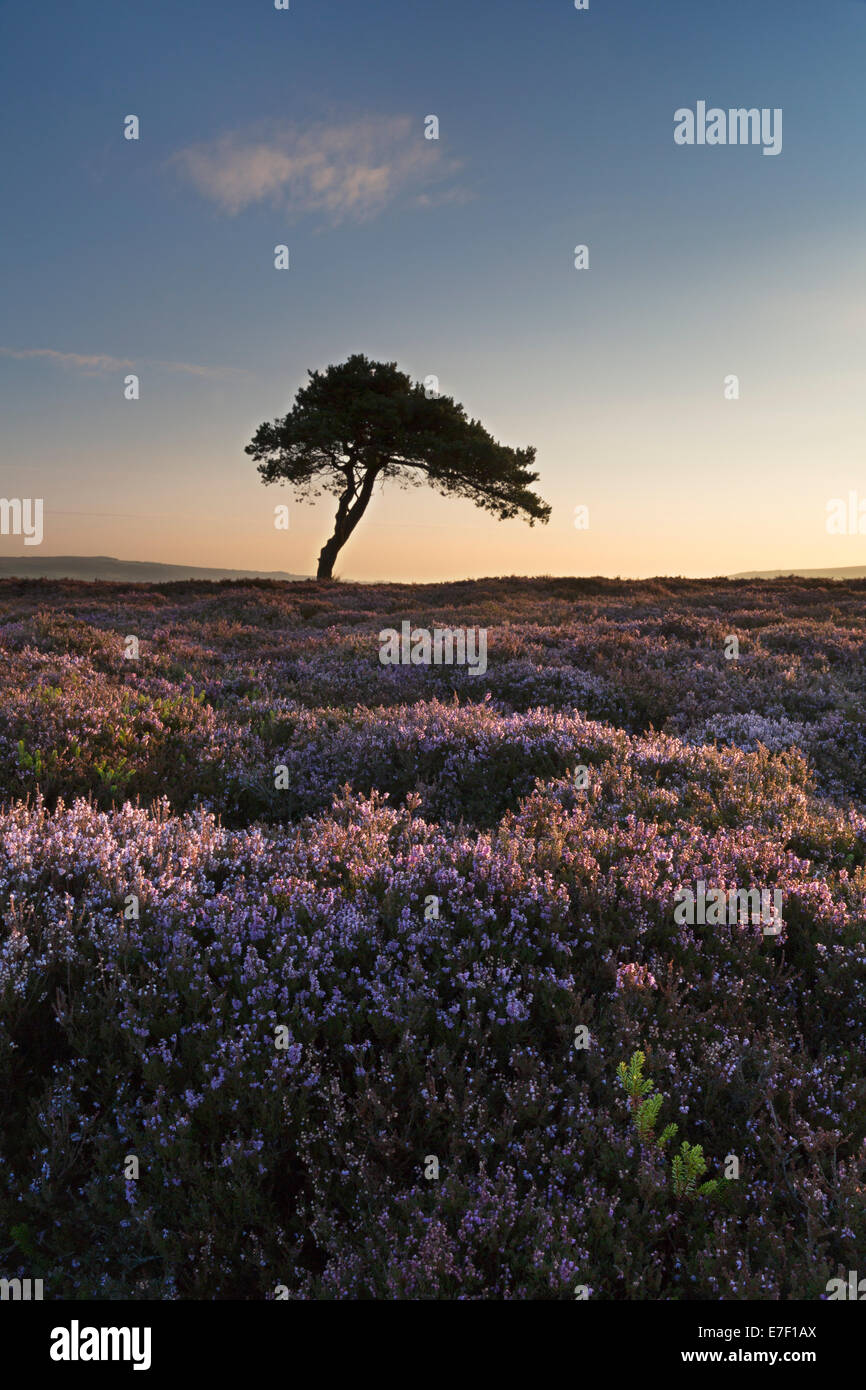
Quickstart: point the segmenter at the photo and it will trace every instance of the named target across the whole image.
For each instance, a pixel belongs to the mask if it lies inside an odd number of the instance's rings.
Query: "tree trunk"
[[[334,535],[323,547],[318,558],[317,579],[331,579],[335,560],[342,544]]]
[[[333,575],[333,568],[337,555],[350,537],[365,511],[371,497],[376,477],[380,470],[380,466],[370,466],[365,474],[360,488],[356,493],[354,487],[349,486],[341,496],[336,516],[334,534],[323,547],[319,555],[317,574],[317,579],[331,579]]]

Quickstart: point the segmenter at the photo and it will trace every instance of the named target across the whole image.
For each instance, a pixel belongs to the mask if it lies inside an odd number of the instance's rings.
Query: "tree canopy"
[[[298,391],[292,408],[283,418],[261,424],[244,452],[258,461],[258,470],[265,483],[289,483],[307,501],[329,492],[338,498],[334,532],[319,554],[318,578],[332,578],[334,561],[362,518],[377,482],[395,478],[401,486],[428,484],[442,494],[466,498],[503,520],[521,516],[531,524],[548,521],[551,507],[529,490],[539,475],[532,471],[536,448],[512,448],[499,443],[451,397],[430,393],[391,363],[376,362],[356,353],[343,363],[308,372],[309,382]]]

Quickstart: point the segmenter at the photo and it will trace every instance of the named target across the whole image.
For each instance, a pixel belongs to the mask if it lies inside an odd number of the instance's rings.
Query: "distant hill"
[[[844,580],[866,578],[866,565],[859,566],[828,568],[781,569],[764,571],[753,571],[734,574],[729,578],[738,579],[773,579],[785,577],[819,578]]]
[[[297,581],[310,577],[288,573],[225,569],[120,560],[114,557],[100,556],[57,556],[27,555],[11,557],[0,557],[0,577],[66,579],[98,581],[156,583],[192,580],[214,581],[225,580],[265,579],[281,581]]]
[[[20,556],[0,556],[0,578],[71,580],[153,584],[187,581],[208,581],[261,579],[285,582],[309,581],[314,576],[278,571],[240,570],[123,560],[107,556],[51,556],[29,554]],[[755,571],[741,572],[727,577],[734,580],[767,580],[791,577],[846,580],[866,578],[866,565],[849,567]],[[486,580],[467,581],[473,590],[484,584]]]

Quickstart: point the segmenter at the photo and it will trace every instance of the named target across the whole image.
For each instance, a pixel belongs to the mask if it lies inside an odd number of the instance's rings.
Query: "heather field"
[[[498,580],[423,586],[253,582],[146,585],[0,580],[0,1110],[0,1267],[7,1276],[43,1278],[46,1298],[610,1300],[823,1299],[831,1279],[863,1267],[866,1238],[866,581]],[[487,667],[381,664],[379,632],[403,623],[486,629]],[[683,920],[677,893],[700,884],[726,892],[765,890],[783,904],[775,922]]]

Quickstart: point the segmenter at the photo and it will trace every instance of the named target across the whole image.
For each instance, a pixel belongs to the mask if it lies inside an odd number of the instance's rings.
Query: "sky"
[[[294,0],[282,11],[269,0],[148,0],[148,4],[0,2],[0,103],[3,199],[0,205],[0,497],[44,499],[43,552],[310,574],[332,526],[334,500],[299,505],[288,490],[264,486],[244,450],[258,424],[286,413],[309,371],[358,353],[396,363],[418,381],[432,376],[503,444],[537,447],[538,492],[553,508],[547,526],[505,521],[424,488],[380,491],[335,566],[344,580],[427,580],[513,574],[710,575],[757,569],[864,564],[865,536],[827,533],[828,507],[838,498],[866,503],[864,313],[866,3],[862,0],[592,0],[581,12],[568,0]],[[707,107],[782,110],[782,152],[768,157],[760,145],[677,145],[675,112]],[[16,535],[4,535],[0,554],[37,554]],[[274,506],[289,503],[289,530],[275,529]],[[289,270],[274,268],[274,246],[289,246]],[[140,399],[124,399],[127,375],[138,375]],[[575,246],[589,247],[589,268],[575,269]],[[124,138],[127,116],[138,116],[139,139]],[[439,140],[424,138],[435,114]]]

